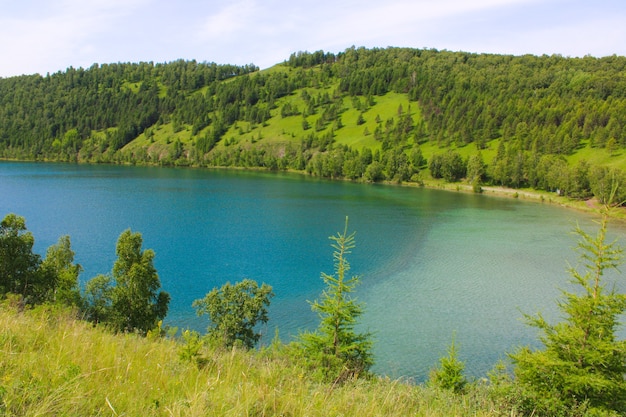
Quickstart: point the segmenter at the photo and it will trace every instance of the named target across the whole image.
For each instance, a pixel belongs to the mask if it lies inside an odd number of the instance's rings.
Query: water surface
[[[570,233],[577,222],[586,228],[593,226],[590,216],[551,205],[497,197],[424,189],[324,181],[297,175],[236,171],[4,162],[0,164],[0,216],[11,212],[24,216],[36,239],[35,251],[41,254],[63,234],[70,235],[76,259],[84,268],[81,281],[112,270],[117,238],[127,228],[143,233],[144,247],[156,250],[155,264],[164,289],[172,295],[167,321],[170,325],[201,330],[207,326],[206,318],[197,318],[190,304],[216,286],[249,278],[272,285],[276,295],[270,307],[270,321],[264,330],[266,343],[277,330],[286,342],[305,329],[313,329],[318,321],[307,302],[316,299],[323,288],[320,272],[332,273],[332,250],[328,237],[342,230],[347,215],[351,230],[356,230],[356,246],[349,258],[353,272],[363,279],[356,296],[366,304],[360,327],[374,334],[375,371],[395,377],[406,376],[423,381],[454,336],[469,375],[482,376],[517,345],[537,345],[537,333],[522,322],[522,312],[542,311],[548,318],[557,318],[554,306],[560,287],[567,286],[566,262],[576,264],[575,239]],[[625,230],[615,227],[612,234],[622,236]],[[617,288],[626,288],[621,277]]]

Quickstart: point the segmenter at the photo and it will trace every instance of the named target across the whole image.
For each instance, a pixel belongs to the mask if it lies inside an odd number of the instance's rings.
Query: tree
[[[33,253],[34,238],[32,233],[28,232],[24,218],[13,214],[8,214],[0,224],[0,294],[11,293],[21,295],[27,303],[32,304],[53,301],[63,304],[78,306],[82,303],[78,283],[78,275],[82,269],[80,265],[73,264],[74,254],[71,248],[69,236],[62,236],[57,243],[49,248],[43,263],[39,255]]]
[[[452,150],[448,150],[444,155],[441,167],[441,175],[444,180],[448,182],[454,182],[459,180],[465,175],[466,171],[466,166],[461,156],[458,152]]]
[[[492,180],[502,186],[506,185],[510,178],[510,165],[506,153],[506,149],[503,139],[499,143],[496,155],[494,157],[490,165],[489,174]]]
[[[418,172],[420,168],[426,164],[426,160],[422,153],[421,147],[417,144],[414,144],[411,150],[410,155],[410,161],[414,172]]]
[[[371,182],[376,182],[384,179],[383,166],[377,161],[375,160],[370,163],[365,170],[364,175],[364,180]]]
[[[473,186],[474,190],[479,190],[482,183],[485,172],[485,165],[483,160],[482,155],[479,150],[478,154],[473,154],[468,158],[467,165],[467,174],[466,172],[467,181]]]
[[[624,172],[617,168],[609,169],[605,167],[594,167],[589,174],[589,182],[592,193],[602,204],[606,204],[613,193],[615,202],[622,205],[626,200],[626,187],[623,185],[626,184],[626,176]],[[618,185],[614,191],[612,187],[613,183]]]
[[[129,228],[121,234],[117,241],[116,252],[118,257],[113,267],[113,277],[115,281],[115,286],[112,290],[112,305],[115,324],[118,329],[126,331],[138,330],[143,333],[156,327],[159,321],[166,316],[170,297],[168,293],[159,290],[160,286],[160,281],[153,263],[155,253],[150,249],[142,251],[142,237],[140,233],[132,233]]]
[[[428,163],[430,172],[432,177],[436,179],[442,178],[442,168],[444,160],[444,156],[441,154],[435,154],[431,156],[431,157]]]
[[[249,279],[245,279],[233,285],[228,282],[219,289],[215,288],[202,299],[195,300],[192,305],[196,309],[199,316],[208,314],[211,324],[208,329],[208,335],[227,348],[239,344],[247,348],[252,348],[259,340],[262,335],[254,330],[258,323],[265,323],[269,320],[267,308],[270,304],[270,300],[273,296],[272,287],[264,283],[260,287],[256,281]]]
[[[167,292],[159,291],[160,281],[156,270],[153,265],[154,251],[149,249],[142,252],[142,237],[140,233],[133,233],[128,229],[119,236],[116,247],[116,253],[118,257],[113,266],[112,276],[100,275],[89,281],[86,286],[87,300],[87,312],[90,319],[95,322],[102,322],[111,326],[113,330],[129,332],[137,331],[143,334],[157,327],[159,321],[166,316],[170,297]]]
[[[589,177],[590,166],[588,162],[584,160],[581,160],[573,166],[569,171],[567,190],[567,194],[569,198],[585,199],[591,197],[592,195]]]
[[[439,388],[452,391],[458,394],[463,393],[467,385],[467,381],[463,373],[466,365],[458,359],[458,357],[455,340],[453,339],[448,349],[448,356],[440,358],[440,366],[432,370],[430,374],[430,383]]]
[[[331,245],[335,250],[333,254],[335,275],[321,274],[327,288],[322,292],[321,299],[311,303],[313,311],[317,312],[320,318],[320,323],[316,331],[302,333],[299,338],[299,343],[310,366],[322,374],[323,379],[339,381],[349,378],[366,375],[373,362],[371,351],[372,343],[370,333],[356,333],[355,328],[357,320],[363,311],[363,305],[350,295],[361,280],[358,276],[347,277],[350,267],[346,257],[355,246],[354,241],[355,232],[348,234],[348,218],[346,217],[344,232],[330,237],[333,242]]]
[[[110,319],[112,299],[111,295],[112,287],[112,278],[108,275],[101,274],[87,281],[85,288],[85,311],[86,319],[96,324],[101,323],[109,323]]]
[[[515,366],[515,375],[522,388],[529,411],[535,410],[549,414],[556,414],[580,405],[599,411],[625,413],[626,406],[626,341],[617,339],[615,334],[619,318],[626,310],[626,295],[617,293],[614,288],[608,289],[603,279],[605,271],[615,268],[621,263],[622,249],[616,246],[615,242],[607,243],[606,238],[609,208],[605,208],[596,237],[591,236],[577,226],[576,234],[581,238],[577,247],[581,251],[580,260],[584,267],[584,274],[570,266],[571,282],[580,288],[580,294],[563,290],[563,298],[558,304],[565,321],[551,325],[540,315],[526,317],[530,325],[539,329],[542,333],[541,340],[546,348],[542,350],[532,350],[528,347],[520,349],[511,356]]]
[[[605,147],[610,156],[614,156],[614,155],[618,149],[618,144],[615,138],[613,137],[612,137],[606,141]]]
[[[74,263],[74,258],[75,254],[71,247],[70,237],[66,235],[60,237],[58,242],[48,248],[45,258],[41,265],[44,274],[50,280],[54,282],[54,290],[52,296],[53,301],[67,305],[80,306],[81,300],[78,278],[83,266]]]
[[[28,232],[24,217],[10,213],[0,223],[0,295],[11,293],[22,295],[27,302],[35,302],[41,300],[46,292],[42,282],[39,268],[41,261],[39,256],[33,253],[34,238],[32,233]]]

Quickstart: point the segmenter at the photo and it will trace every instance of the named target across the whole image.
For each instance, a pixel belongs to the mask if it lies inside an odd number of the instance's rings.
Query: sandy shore
[[[513,198],[545,204],[554,204],[562,207],[592,214],[599,214],[602,207],[598,200],[594,198],[586,200],[575,200],[560,196],[555,193],[528,189],[514,189],[505,187],[493,186],[481,186],[482,194],[500,197]],[[474,192],[471,185],[460,183],[451,183],[425,182],[423,186],[429,188],[451,191],[472,193]],[[611,217],[622,222],[626,222],[626,208],[623,207],[612,210]]]

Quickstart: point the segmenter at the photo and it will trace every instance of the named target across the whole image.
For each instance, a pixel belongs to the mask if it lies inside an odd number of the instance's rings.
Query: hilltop
[[[485,185],[545,190],[576,199],[595,197],[604,202],[611,177],[621,181],[626,163],[626,57],[511,56],[401,48],[372,49],[350,48],[340,54],[299,52],[263,72],[253,65],[237,66],[191,61],[102,64],[43,76],[35,75],[0,79],[0,157],[8,159],[198,166],[240,167],[303,171],[321,177],[420,184],[431,180],[471,184],[477,192]]]

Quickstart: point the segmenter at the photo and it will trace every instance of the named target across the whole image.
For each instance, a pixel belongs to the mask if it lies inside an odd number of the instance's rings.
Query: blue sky
[[[278,0],[0,0],[0,77],[24,74],[55,72],[71,66],[87,68],[95,63],[152,61],[166,63],[180,58],[239,65],[253,63],[264,68],[283,61],[293,52],[322,50],[339,53],[351,46],[379,47],[398,46],[458,51],[516,54],[560,54],[564,56],[592,56],[626,55],[626,0],[356,0],[318,0],[314,1]]]

